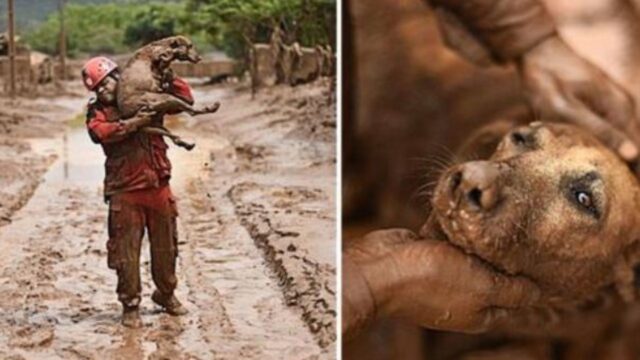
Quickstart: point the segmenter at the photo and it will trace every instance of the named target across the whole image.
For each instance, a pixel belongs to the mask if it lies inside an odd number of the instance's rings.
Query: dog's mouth
[[[433,211],[441,232],[446,235],[446,239],[450,242],[469,251],[473,251],[474,247],[474,240],[479,239],[482,235],[485,226],[484,222],[486,215],[476,209],[457,191],[461,181],[459,173],[454,170],[450,170],[441,178],[436,187],[433,200]]]
[[[504,250],[505,241],[508,237],[503,235],[513,230],[509,224],[513,223],[507,214],[496,206],[489,211],[482,206],[490,201],[483,198],[483,194],[469,190],[464,192],[460,191],[462,179],[458,168],[453,168],[443,175],[436,186],[433,199],[433,212],[427,225],[431,230],[431,236],[437,235],[439,239],[444,240],[461,249],[466,253],[474,256],[491,265],[493,269],[506,275],[513,275],[517,271],[516,267],[495,260],[502,259],[501,255]]]
[[[182,57],[181,56],[181,60],[186,61],[188,61],[192,63],[197,63],[201,61],[203,59],[202,58],[197,52],[193,51],[190,51]]]

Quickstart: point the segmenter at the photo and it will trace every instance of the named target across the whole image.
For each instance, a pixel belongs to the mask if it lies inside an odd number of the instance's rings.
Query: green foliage
[[[81,53],[95,54],[100,53],[111,54],[124,52],[129,50],[124,41],[125,28],[133,21],[135,14],[130,7],[137,7],[133,5],[124,6],[115,4],[91,5],[78,5],[70,4],[65,7],[65,23],[67,31],[67,49],[70,56],[75,56]],[[60,23],[59,13],[53,12],[38,28],[24,35],[24,40],[35,49],[46,53],[53,54],[58,52]]]
[[[115,54],[129,52],[144,44],[157,39],[183,32],[182,19],[184,8],[182,4],[168,3],[132,3],[91,4],[85,5],[68,4],[65,8],[65,23],[67,31],[67,48],[69,56],[73,57],[83,54]],[[60,22],[59,12],[52,12],[47,19],[36,28],[26,33],[23,38],[33,49],[51,54],[58,54]],[[198,34],[192,34],[201,42],[202,37]],[[204,50],[208,50],[212,46],[204,46]]]
[[[126,27],[124,35],[124,44],[135,47],[163,38],[176,34],[180,26],[178,22],[179,20],[177,16],[183,10],[182,6],[176,4],[166,5],[154,4],[137,10],[132,22]]]
[[[335,47],[336,0],[186,0],[182,3],[133,1],[104,4],[67,4],[65,12],[65,21],[67,30],[68,52],[70,56],[102,54],[114,54],[128,52],[148,42],[175,34],[183,34],[190,37],[201,52],[210,51],[214,46],[223,50],[233,57],[242,58],[246,55],[249,42],[267,42],[274,28],[278,26],[284,31],[286,43],[298,41],[303,45],[330,44]],[[58,12],[54,12],[36,28],[24,34],[23,38],[32,48],[51,54],[58,53],[60,21]]]
[[[232,56],[239,57],[245,56],[249,42],[267,42],[273,29],[278,26],[285,32],[285,42],[299,41],[303,46],[311,46],[319,44],[331,44],[335,49],[336,5],[336,0],[187,0],[187,11],[194,16],[188,27],[192,29],[203,30],[218,44]]]

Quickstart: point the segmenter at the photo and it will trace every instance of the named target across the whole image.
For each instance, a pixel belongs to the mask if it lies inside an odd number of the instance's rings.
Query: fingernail
[[[619,153],[621,157],[628,161],[635,160],[638,156],[638,150],[636,146],[630,141],[629,140],[625,140],[618,148],[618,153]]]

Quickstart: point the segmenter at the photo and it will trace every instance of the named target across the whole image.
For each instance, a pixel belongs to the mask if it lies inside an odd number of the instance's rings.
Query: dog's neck
[[[154,71],[154,74],[162,74],[169,69],[170,65],[171,65],[171,61],[167,61],[160,59],[155,59],[152,63],[152,67]]]

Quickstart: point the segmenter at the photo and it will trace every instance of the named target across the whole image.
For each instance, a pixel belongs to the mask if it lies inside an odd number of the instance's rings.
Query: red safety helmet
[[[101,81],[112,72],[118,68],[117,64],[113,61],[105,57],[94,57],[87,62],[84,66],[82,72],[83,81],[85,85],[88,90],[94,90]]]

